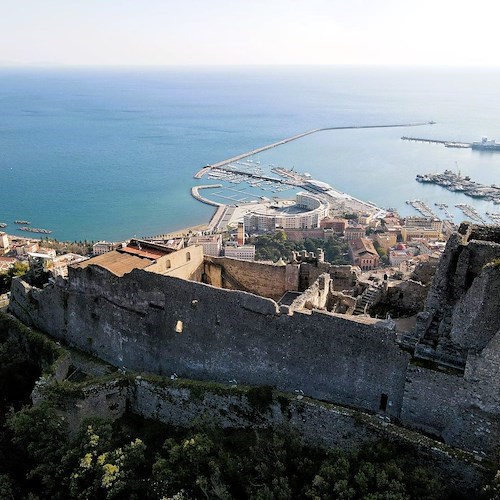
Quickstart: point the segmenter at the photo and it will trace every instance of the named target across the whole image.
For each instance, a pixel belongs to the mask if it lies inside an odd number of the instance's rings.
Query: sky
[[[464,65],[499,66],[500,29],[499,25],[500,3],[496,0],[293,0],[0,0],[0,66],[53,66],[214,65],[345,65]]]

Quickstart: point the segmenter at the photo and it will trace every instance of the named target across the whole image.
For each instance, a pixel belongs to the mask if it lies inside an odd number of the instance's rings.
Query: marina
[[[456,173],[450,170],[445,170],[445,172],[441,174],[419,174],[416,176],[416,180],[421,183],[437,184],[450,191],[459,192],[471,197],[491,201],[496,204],[500,204],[500,186],[493,184],[489,186],[472,181],[469,176],[462,177],[460,173]]]
[[[439,209],[443,211],[446,217],[446,219],[452,221],[453,219],[453,214],[451,214],[448,210],[448,205],[445,203],[435,203],[435,207],[436,205]]]
[[[424,202],[420,200],[416,199],[417,200],[409,200],[405,202],[410,205],[416,210],[423,216],[425,217],[429,217],[438,218],[438,217],[434,211]]]
[[[461,210],[464,214],[467,217],[473,221],[482,224],[487,224],[487,222],[484,218],[480,216],[476,210],[471,206],[466,204],[456,204],[458,205],[454,205]]]
[[[500,225],[500,212],[493,213],[487,212],[486,214],[488,217],[494,224],[499,225]]]

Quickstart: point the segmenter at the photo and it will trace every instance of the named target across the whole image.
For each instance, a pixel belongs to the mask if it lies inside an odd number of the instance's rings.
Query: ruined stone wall
[[[500,244],[494,239],[499,236],[492,228],[481,228],[467,224],[462,224],[459,232],[449,238],[445,251],[440,261],[429,292],[424,313],[420,315],[417,332],[420,338],[427,337],[434,340],[439,345],[449,344],[465,352],[467,348],[482,349],[498,329],[498,314],[500,275],[500,267],[496,265],[487,266],[500,258]],[[482,241],[469,239],[473,236],[491,237],[494,241]]]
[[[10,310],[25,322],[120,367],[166,375],[174,373],[186,378],[225,382],[232,380],[251,385],[270,385],[289,392],[298,391],[315,398],[377,412],[384,406],[388,415],[401,418],[403,422],[442,437],[446,442],[469,449],[497,453],[500,411],[500,337],[498,325],[498,264],[488,264],[500,249],[497,242],[463,241],[463,234],[451,239],[437,273],[427,304],[427,326],[432,326],[434,313],[448,333],[446,340],[461,348],[465,367],[459,364],[456,371],[437,371],[435,362],[443,353],[428,343],[415,355],[420,366],[414,365],[407,371],[410,354],[398,347],[394,333],[382,322],[368,318],[354,319],[315,310],[286,314],[287,308],[281,312],[274,300],[239,291],[228,290],[137,270],[120,278],[97,266],[70,270],[68,280],[60,278],[42,290],[32,288],[18,278],[13,281]],[[267,266],[286,275],[286,267]]]
[[[300,390],[312,397],[379,412],[381,394],[388,396],[387,414],[398,416],[402,400],[406,367],[410,355],[399,349],[395,341],[395,333],[386,329],[383,322],[372,321],[368,324],[327,313],[280,315],[275,301],[246,293],[217,289],[207,285],[177,279],[137,270],[119,278],[96,265],[83,269],[71,269],[69,281],[60,280],[42,290],[17,289],[12,308],[14,313],[31,324],[116,366],[166,375],[175,373],[186,378],[220,381],[236,380],[252,385],[269,384],[286,391]],[[179,321],[182,325],[182,333],[175,331]]]
[[[287,290],[286,281],[286,270],[285,266],[278,266],[260,263],[227,258],[210,257],[205,259],[222,266],[223,274],[227,274],[228,280],[223,280],[224,288],[231,289],[243,289],[261,296],[279,300]],[[234,277],[235,283],[230,279]],[[241,287],[237,286],[241,283]]]
[[[327,305],[329,298],[330,285],[331,281],[328,274],[324,273],[313,283],[314,284],[290,304],[290,310],[310,309],[308,310],[317,309],[325,309]]]
[[[412,280],[408,280],[394,284],[390,282],[388,284],[387,291],[382,300],[383,304],[400,311],[405,314],[411,315],[423,310],[429,289],[429,287]]]
[[[479,450],[492,457],[500,458],[500,417],[498,413],[499,396],[498,387],[488,389],[488,385],[494,382],[494,374],[484,376],[484,372],[478,377],[459,377],[455,374],[431,369],[412,364],[407,373],[407,381],[401,415],[401,422],[442,438],[446,442],[471,451]]]
[[[130,404],[131,411],[145,418],[155,419],[168,424],[189,427],[195,422],[206,421],[223,428],[265,428],[269,426],[285,425],[299,433],[307,443],[327,448],[339,448],[347,450],[357,449],[365,443],[382,438],[414,450],[415,464],[431,467],[448,483],[471,495],[481,487],[484,472],[472,457],[460,451],[449,448],[442,444],[362,413],[353,410],[306,399],[299,396],[299,399],[286,396],[275,396],[267,408],[256,409],[250,403],[245,391],[237,389],[196,391],[180,385],[162,386],[141,378],[136,381]]]
[[[362,412],[294,395],[272,392],[264,404],[252,397],[249,388],[235,385],[230,387],[216,384],[205,384],[182,380],[167,380],[154,376],[123,376],[117,375],[116,379],[101,382],[97,380],[86,384],[77,392],[71,389],[71,384],[65,386],[66,392],[60,390],[56,397],[57,411],[64,416],[71,429],[76,430],[89,417],[98,417],[114,420],[123,416],[126,412],[174,426],[199,429],[205,424],[225,429],[251,429],[286,428],[297,432],[307,444],[329,449],[357,450],[364,444],[383,439],[403,447],[412,454],[415,466],[424,465],[433,469],[444,481],[472,497],[491,476],[491,472],[470,454],[445,445]],[[39,390],[39,398],[35,404],[43,400],[45,390]]]
[[[462,347],[483,350],[500,328],[500,265],[485,265],[468,290],[459,299],[453,311],[452,320],[452,327],[450,337],[452,341]]]

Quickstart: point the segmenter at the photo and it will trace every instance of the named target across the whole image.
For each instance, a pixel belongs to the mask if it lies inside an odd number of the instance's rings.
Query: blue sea
[[[362,67],[244,67],[235,68],[105,69],[0,69],[0,222],[8,223],[6,231],[16,234],[15,219],[31,220],[33,226],[51,229],[58,240],[119,240],[134,236],[159,234],[208,221],[214,209],[191,198],[190,189],[196,182],[192,176],[203,166],[314,128],[436,121],[435,125],[405,128],[323,131],[257,155],[261,164],[273,164],[305,172],[359,198],[409,214],[415,211],[404,201],[419,198],[432,207],[435,203],[448,203],[457,223],[465,216],[453,206],[462,202],[474,206],[482,214],[500,211],[500,207],[434,186],[417,184],[415,174],[453,170],[485,184],[500,183],[500,154],[446,148],[440,145],[401,141],[403,135],[470,142],[484,135],[500,141],[500,69],[450,69]]]

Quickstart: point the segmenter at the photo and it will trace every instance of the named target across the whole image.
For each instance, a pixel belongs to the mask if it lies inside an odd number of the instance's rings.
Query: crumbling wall
[[[484,228],[468,224],[462,224],[458,232],[450,237],[440,261],[429,292],[424,313],[420,315],[417,328],[418,336],[423,339],[426,337],[432,340],[438,345],[450,344],[458,349],[481,348],[495,331],[494,325],[499,323],[494,313],[495,307],[498,302],[498,293],[494,296],[486,291],[491,286],[494,291],[498,291],[498,275],[500,269],[497,265],[488,270],[487,264],[500,260],[500,245],[497,241],[499,232],[488,227]],[[470,238],[479,236],[493,239],[488,241],[479,241]],[[460,325],[458,321],[463,321],[465,325]]]
[[[412,273],[410,278],[414,281],[420,282],[425,285],[430,284],[435,274],[439,260],[435,259],[430,259],[427,261],[418,263]]]
[[[311,287],[294,300],[290,306],[290,310],[310,309],[308,310],[317,309],[325,309],[327,305],[329,297],[330,285],[331,281],[329,275],[326,273],[319,276],[317,280],[313,283]]]
[[[400,418],[402,423],[422,430],[466,450],[475,451],[480,450],[489,456],[498,457],[500,452],[500,443],[498,439],[500,428],[498,385],[489,375],[485,378],[459,377],[453,373],[449,373],[412,364],[408,370],[403,404]],[[489,390],[488,385],[493,383],[494,389]]]
[[[341,292],[331,290],[328,299],[327,306],[327,310],[332,312],[341,314],[352,315],[355,309],[357,301],[356,298],[346,295]],[[331,281],[329,285],[332,285]]]
[[[327,272],[329,273],[332,279],[332,286],[335,291],[353,290],[357,286],[358,277],[361,272],[359,268],[355,266],[347,265],[331,265]]]
[[[261,428],[284,425],[297,431],[307,443],[327,448],[358,449],[362,444],[382,438],[414,450],[415,464],[423,464],[434,469],[448,484],[452,484],[466,494],[474,495],[484,481],[484,472],[471,455],[403,429],[374,417],[345,408],[306,399],[301,396],[292,398],[287,395],[275,395],[265,408],[253,406],[245,390],[228,388],[224,390],[208,389],[201,392],[195,387],[191,388],[175,384],[160,386],[140,377],[135,383],[135,391],[130,405],[131,411],[146,418],[152,418],[169,424],[190,427],[192,423],[204,420],[223,428]]]
[[[500,265],[490,265],[485,266],[479,273],[468,290],[460,297],[454,310],[452,318],[451,341],[461,347],[482,350],[499,330],[500,308]]]
[[[43,330],[117,366],[166,375],[176,372],[180,376],[196,379],[222,381],[235,379],[253,385],[272,385],[286,391],[302,390],[312,397],[368,409],[379,412],[382,393],[387,396],[386,413],[397,416],[401,405],[406,367],[410,355],[398,349],[394,332],[386,329],[382,321],[352,321],[340,315],[316,312],[306,314],[280,315],[275,301],[243,292],[236,292],[136,270],[120,278],[97,266],[90,266],[84,269],[71,269],[68,282],[61,281],[42,290],[31,289],[14,303],[31,303],[30,296],[38,296],[37,304],[29,305],[31,322]]]
[[[411,280],[402,281],[395,284],[388,282],[387,290],[382,300],[380,305],[387,307],[400,313],[406,315],[412,315],[423,310],[429,289],[429,287],[422,284],[422,283]]]
[[[497,242],[463,241],[464,236],[457,235],[450,240],[430,293],[425,314],[420,316],[420,327],[431,328],[440,322],[447,328],[447,340],[462,350],[464,367],[458,362],[456,371],[438,371],[439,353],[428,343],[415,356],[415,364],[407,371],[410,354],[398,347],[395,334],[385,323],[369,318],[351,318],[318,310],[296,312],[284,307],[282,315],[274,300],[239,291],[225,290],[202,284],[136,270],[120,278],[98,266],[70,269],[68,280],[60,279],[41,290],[29,286],[19,279],[14,280],[10,309],[24,321],[117,366],[170,376],[174,372],[186,378],[224,382],[231,380],[252,385],[271,385],[288,392],[301,391],[314,398],[399,417],[406,423],[440,436],[447,442],[470,449],[497,453],[500,412],[500,343],[498,331],[498,264],[486,265],[500,248]],[[425,361],[416,357],[428,355]]]
[[[86,417],[103,417],[113,420],[122,416],[126,411],[147,419],[153,419],[170,425],[188,428],[203,426],[203,423],[225,429],[255,429],[284,428],[296,431],[309,445],[330,449],[359,450],[362,445],[382,439],[394,443],[412,454],[414,466],[423,465],[432,468],[441,479],[466,495],[473,496],[492,474],[473,455],[453,448],[370,415],[346,408],[309,399],[302,396],[271,392],[266,388],[251,389],[235,385],[230,387],[214,384],[207,385],[185,380],[166,380],[159,377],[141,376],[118,376],[115,380],[85,384],[77,393],[68,386],[57,395],[58,412],[62,414],[72,429],[77,430]]]
[[[211,257],[205,259],[221,266],[222,270],[223,287],[228,289],[249,291],[258,295],[278,300],[287,291],[286,280],[286,267],[227,258],[223,257]]]

